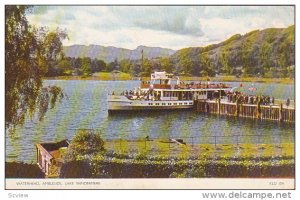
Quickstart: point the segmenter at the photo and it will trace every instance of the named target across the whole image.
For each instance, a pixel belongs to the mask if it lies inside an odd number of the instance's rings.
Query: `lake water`
[[[214,115],[206,115],[195,112],[191,110],[177,111],[121,113],[121,114],[108,115],[107,108],[107,93],[113,91],[118,94],[125,90],[129,90],[139,86],[140,81],[93,81],[63,80],[46,80],[43,85],[56,85],[62,87],[68,97],[47,113],[43,121],[40,122],[35,119],[26,119],[25,123],[22,127],[18,127],[15,135],[11,136],[6,133],[6,161],[12,161],[35,162],[35,143],[57,141],[64,139],[72,139],[77,129],[95,129],[101,131],[103,139],[116,139],[120,138],[129,139],[143,138],[147,136],[151,138],[184,138],[185,141],[190,142],[191,140],[195,143],[212,143],[211,135],[222,136],[226,136],[217,139],[217,143],[234,143],[234,135],[245,135],[239,138],[240,142],[249,143],[269,143],[294,142],[295,125],[269,121],[263,121],[231,117],[221,117]],[[257,89],[254,93],[270,95],[280,99],[294,99],[294,85],[254,83],[254,85]],[[252,93],[247,89],[253,85],[250,83],[243,83],[242,90],[250,94]],[[227,84],[235,87],[239,87],[241,83],[236,82]]]

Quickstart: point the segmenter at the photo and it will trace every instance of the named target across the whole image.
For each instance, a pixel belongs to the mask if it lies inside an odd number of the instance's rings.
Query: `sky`
[[[92,44],[106,46],[112,46],[133,49],[140,45],[168,48],[176,50],[183,48],[205,46],[212,44],[218,43],[226,39],[235,34],[244,34],[253,30],[269,28],[284,28],[294,24],[294,6],[196,6],[191,6],[36,6],[27,16],[30,23],[37,26],[46,26],[50,29],[54,29],[59,28],[67,31],[69,38],[62,43],[67,46],[75,44],[88,45]]]

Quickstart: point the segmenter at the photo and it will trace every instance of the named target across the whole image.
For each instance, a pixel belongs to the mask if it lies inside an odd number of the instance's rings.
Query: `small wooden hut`
[[[59,176],[59,171],[63,161],[62,157],[66,152],[69,145],[69,141],[67,140],[63,140],[59,142],[41,143],[36,144],[37,156],[37,163],[40,168],[45,174],[46,176],[51,177]]]

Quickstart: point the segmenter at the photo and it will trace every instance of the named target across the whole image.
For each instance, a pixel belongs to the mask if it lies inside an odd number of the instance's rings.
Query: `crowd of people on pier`
[[[275,98],[273,97],[262,95],[251,95],[245,94],[241,92],[236,91],[236,92],[231,93],[230,91],[227,95],[227,98],[228,102],[235,103],[238,101],[239,101],[239,103],[253,104],[257,104],[258,102],[262,105],[274,105],[275,101]]]

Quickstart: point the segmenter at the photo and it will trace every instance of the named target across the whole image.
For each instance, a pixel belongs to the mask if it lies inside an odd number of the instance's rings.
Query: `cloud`
[[[144,45],[166,47],[176,49],[191,46],[204,46],[209,44],[219,42],[237,33],[243,34],[256,29],[262,29],[272,27],[285,27],[294,24],[294,6],[35,6],[33,12],[28,14],[28,18],[30,22],[39,26],[47,26],[51,29],[61,28],[67,29],[70,39],[66,44],[94,44],[123,47],[133,49],[139,45]]]
[[[138,27],[156,30],[171,32],[177,34],[189,35],[196,36],[202,36],[203,34],[200,26],[199,21],[196,16],[192,15],[192,11],[190,14],[189,10],[193,8],[190,7],[160,7],[156,8],[152,8],[149,13],[148,17],[140,17],[135,20],[134,23]]]
[[[231,7],[227,6],[217,9],[214,7],[210,7],[205,10],[205,14],[203,16],[200,20],[201,26],[206,38],[210,41],[220,41],[224,40],[237,33],[244,34],[253,30],[260,29],[260,30],[271,27],[276,28],[284,28],[290,25],[294,24],[293,11],[293,7],[273,6],[242,6],[244,7],[235,6]]]

